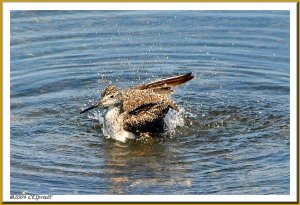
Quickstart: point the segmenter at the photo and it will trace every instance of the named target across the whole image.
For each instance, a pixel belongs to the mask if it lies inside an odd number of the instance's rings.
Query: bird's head
[[[112,86],[109,86],[104,90],[102,94],[102,98],[100,102],[100,104],[104,106],[104,107],[108,107],[113,105],[117,105],[121,103],[122,99],[122,94],[115,86],[111,85]]]
[[[114,106],[115,106],[121,103],[122,101],[122,94],[115,86],[111,85],[107,87],[106,87],[103,92],[102,95],[101,100],[100,100],[96,103],[90,107],[81,111],[80,113],[83,113],[95,108],[101,105],[105,107]]]

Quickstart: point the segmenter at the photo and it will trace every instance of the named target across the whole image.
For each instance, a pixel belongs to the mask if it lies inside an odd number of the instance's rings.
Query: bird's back
[[[137,110],[142,107],[147,106],[162,104],[164,104],[168,105],[174,109],[177,109],[176,105],[171,101],[169,97],[169,93],[166,93],[158,92],[157,89],[147,89],[143,90],[131,89],[127,89],[123,94],[123,110],[129,112],[133,112]]]
[[[124,112],[124,129],[131,132],[136,133],[142,133],[146,132],[157,133],[164,131],[164,123],[163,119],[168,112],[170,108],[174,109],[178,109],[176,105],[169,99],[168,94],[163,94],[153,89],[146,89],[144,90],[128,90],[124,92],[123,97],[123,106],[122,108]]]

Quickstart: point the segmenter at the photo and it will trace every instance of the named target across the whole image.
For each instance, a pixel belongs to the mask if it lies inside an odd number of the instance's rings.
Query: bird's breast
[[[108,137],[119,140],[120,141],[124,141],[128,138],[130,139],[134,139],[135,137],[136,136],[132,133],[125,131],[123,127],[123,114],[120,114],[120,108],[116,107],[110,107],[105,117],[105,127]]]

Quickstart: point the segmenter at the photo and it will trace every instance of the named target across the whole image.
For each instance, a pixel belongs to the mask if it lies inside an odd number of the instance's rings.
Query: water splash
[[[168,132],[171,134],[174,134],[176,130],[174,129],[181,126],[184,126],[184,119],[185,109],[181,107],[179,109],[179,112],[173,111],[175,110],[170,110],[166,116],[164,120],[168,128]]]
[[[103,112],[102,112],[98,110],[97,110],[93,112],[92,113],[87,115],[87,116],[89,119],[98,120],[100,123],[101,124],[105,123],[104,122]]]
[[[100,125],[102,125],[102,131],[104,136],[108,138],[111,138],[109,134],[106,126],[105,125],[104,115],[106,115],[103,112],[99,111],[94,111],[93,113],[88,115],[88,118],[91,119],[99,121]]]

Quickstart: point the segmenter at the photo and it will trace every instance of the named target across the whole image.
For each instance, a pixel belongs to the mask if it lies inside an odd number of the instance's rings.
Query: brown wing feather
[[[124,122],[123,128],[128,131],[135,133],[148,132],[163,132],[164,126],[163,118],[164,118],[167,113],[169,109],[168,105],[164,104],[147,104],[149,105],[142,106],[138,108],[132,112],[128,113],[128,112],[124,113],[123,123]]]
[[[164,95],[153,92],[153,90],[149,89],[145,90],[128,90],[123,93],[123,110],[126,111],[130,112],[135,109],[141,106],[148,104],[157,104],[167,100],[167,95]]]
[[[186,74],[177,76],[160,80],[150,83],[137,86],[130,88],[133,89],[137,89],[142,90],[151,88],[164,87],[172,87],[183,84],[184,83],[194,78],[194,77],[191,72]]]
[[[178,111],[178,107],[168,98],[168,93],[172,91],[167,89],[166,90],[162,89],[162,91],[167,92],[167,94],[165,93],[158,93],[156,89],[138,90],[130,90],[132,89],[125,91],[123,94],[123,100],[122,109],[126,112],[131,112],[138,109],[139,108],[146,105],[165,105],[177,111]]]
[[[153,92],[160,94],[166,95],[170,95],[175,91],[170,88],[172,87],[157,87],[159,88],[155,88],[151,89],[153,90]]]

